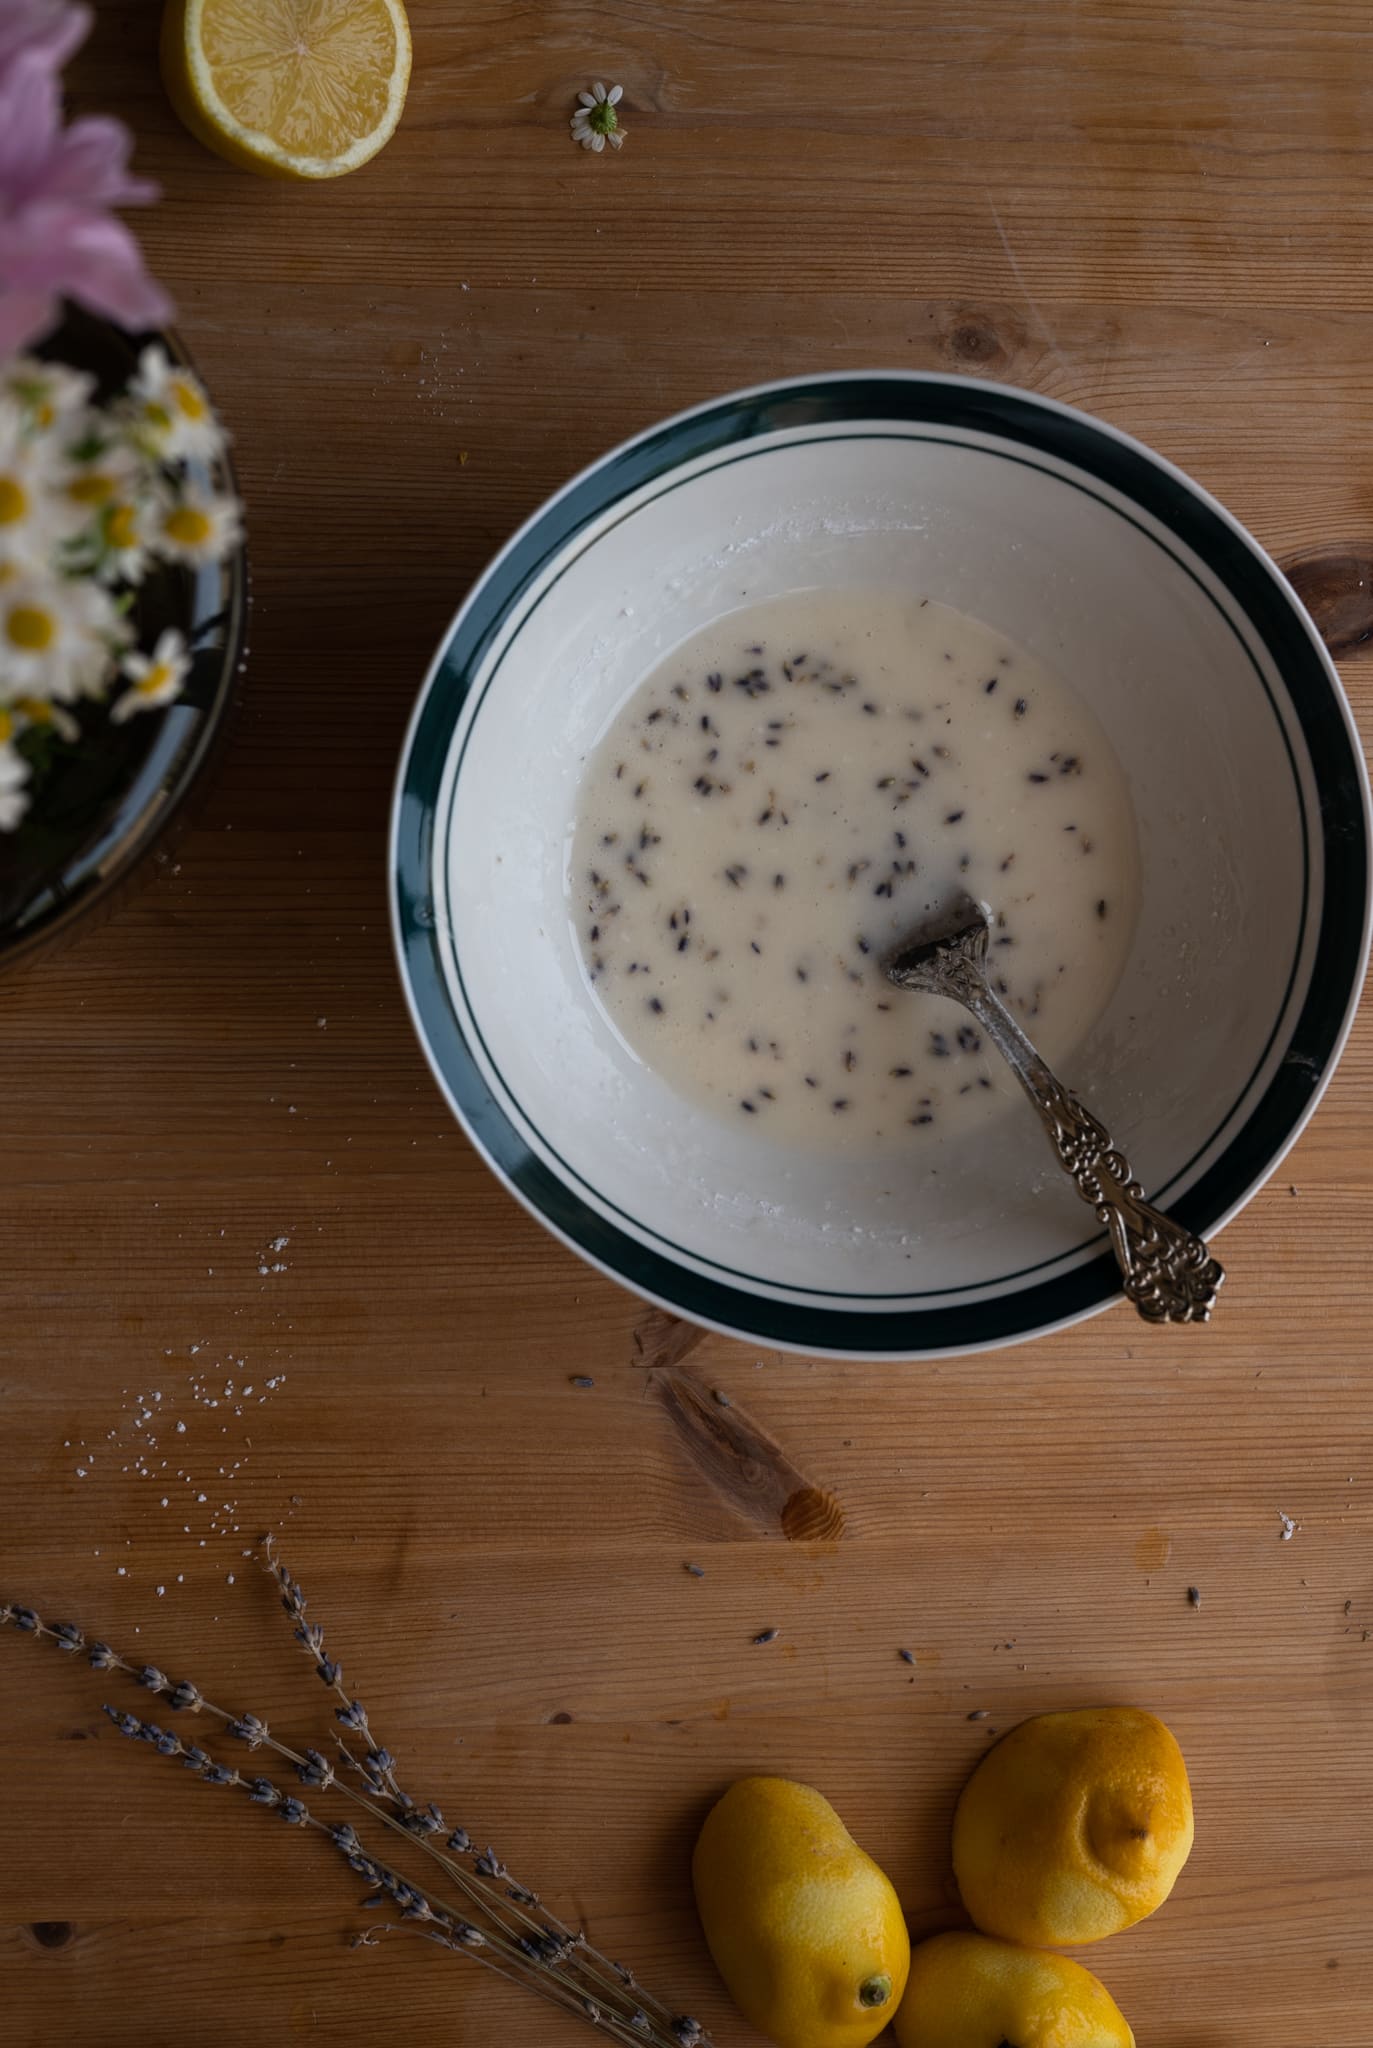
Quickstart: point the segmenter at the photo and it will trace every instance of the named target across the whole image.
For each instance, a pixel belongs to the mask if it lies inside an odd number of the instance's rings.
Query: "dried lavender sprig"
[[[698,2040],[707,2040],[695,2020],[679,2015],[644,1990],[630,1971],[600,1955],[579,1931],[572,1930],[547,1908],[533,1890],[513,1878],[490,1845],[480,1853],[463,1827],[448,1834],[442,1850],[431,1838],[447,1831],[438,1805],[416,1801],[396,1780],[394,1754],[375,1740],[364,1703],[345,1690],[342,1663],[328,1655],[322,1625],[308,1620],[304,1588],[276,1554],[275,1539],[269,1533],[261,1539],[260,1548],[265,1569],[277,1585],[283,1608],[292,1622],[294,1638],[312,1660],[321,1679],[343,1703],[334,1713],[339,1725],[361,1737],[367,1748],[360,1758],[340,1735],[336,1737],[341,1757],[363,1778],[374,1798],[390,1797],[398,1809],[399,1820],[469,1897],[474,1896],[468,1874],[443,1852],[448,1849],[468,1854],[477,1877],[501,1885],[517,1911],[511,1916],[535,1931],[538,1925],[519,1909],[538,1907],[549,1924],[580,1948],[576,1969],[604,1996],[631,1992],[669,2028],[698,2028]]]
[[[31,1608],[0,1600],[0,1626],[10,1622],[22,1632],[45,1637],[67,1653],[84,1651],[93,1670],[119,1670],[176,1708],[207,1712],[223,1724],[227,1733],[254,1749],[264,1745],[293,1765],[301,1777],[321,1764],[328,1775],[306,1777],[304,1781],[333,1787],[388,1828],[414,1841],[437,1859],[477,1908],[495,1923],[495,1947],[519,1951],[512,1961],[520,1974],[501,1973],[548,1996],[547,1986],[555,1983],[571,2002],[555,1998],[566,2010],[597,2025],[631,2028],[619,2038],[651,2044],[651,2048],[713,2048],[708,2036],[694,2017],[671,2014],[655,2000],[647,2000],[631,1971],[591,1950],[583,1935],[569,1932],[550,1914],[545,1928],[490,1893],[382,1806],[337,1779],[316,1750],[301,1755],[272,1737],[266,1723],[252,1713],[234,1715],[207,1698],[188,1680],[174,1684],[156,1665],[132,1665],[102,1640],[90,1640],[73,1623],[46,1624]],[[585,1966],[580,1951],[613,1975],[595,1978],[603,1988],[594,1998],[585,1995],[565,1977],[543,1976],[543,1972],[574,1957],[573,1967]],[[243,1781],[237,1772],[216,1763],[202,1749],[188,1747],[184,1756],[210,1783],[270,1783],[266,1780]],[[182,1746],[174,1734],[107,1709],[123,1733],[136,1734],[146,1725],[161,1753],[175,1755]],[[641,2001],[626,2016],[613,2003],[628,1991]],[[527,1934],[512,1934],[499,1917],[503,1909],[525,1926]],[[476,1861],[507,1875],[490,1850]],[[664,2017],[661,2029],[644,2010],[644,2003],[652,2003]],[[295,1807],[310,1820],[302,1802],[293,1801],[287,1817],[296,1818]],[[417,1898],[429,1896],[401,1879],[400,1883]]]
[[[150,1744],[160,1755],[180,1761],[206,1784],[236,1786],[253,1802],[276,1814],[289,1825],[310,1829],[325,1837],[378,1896],[386,1898],[404,1922],[418,1922],[442,1946],[470,1957],[509,1980],[535,1988],[552,2003],[574,2016],[588,2018],[581,1997],[559,1977],[531,1975],[525,1955],[514,1944],[496,1942],[470,1923],[455,1917],[426,1891],[365,1851],[351,1825],[329,1826],[313,1815],[302,1800],[284,1792],[266,1776],[246,1777],[235,1768],[218,1762],[200,1747],[185,1744],[175,1732],[106,1704],[103,1711],[124,1736]],[[645,2038],[632,2021],[617,2013],[597,2013],[595,2021],[624,2042],[635,2043]]]
[[[384,1923],[356,1938],[356,1945],[369,1946],[385,1934],[412,1934],[446,1947],[453,1947],[453,1939],[438,1928],[406,1926],[394,1921]],[[709,2048],[708,2039],[698,2022],[686,2016],[671,2021],[668,2029],[674,2048]],[[616,2015],[607,2015],[590,1996],[583,1996],[570,2010],[599,2028]],[[646,2013],[639,2008],[626,2023],[634,2030],[628,2038],[637,2043],[654,2037],[644,2030],[646,2024],[651,2026]]]
[[[322,1626],[307,1619],[304,1590],[275,1553],[274,1537],[267,1533],[259,1544],[265,1568],[277,1585],[283,1608],[292,1622],[294,1638],[311,1659],[320,1678],[338,1697],[343,1707],[335,1716],[341,1725],[360,1735],[366,1744],[366,1758],[359,1760],[349,1752],[349,1759],[376,1792],[389,1796],[404,1815],[415,1809],[415,1802],[401,1789],[394,1775],[395,1758],[373,1738],[363,1702],[350,1698],[343,1685],[342,1665],[327,1654]]]

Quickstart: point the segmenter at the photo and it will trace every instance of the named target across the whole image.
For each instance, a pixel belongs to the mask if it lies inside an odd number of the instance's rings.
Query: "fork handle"
[[[1104,1125],[1056,1077],[1011,1014],[979,973],[964,976],[957,996],[973,1014],[1016,1075],[1039,1116],[1063,1169],[1109,1232],[1127,1296],[1145,1320],[1160,1323],[1208,1322],[1225,1275],[1223,1267],[1210,1253],[1206,1243],[1149,1202],[1122,1152],[1114,1145]]]

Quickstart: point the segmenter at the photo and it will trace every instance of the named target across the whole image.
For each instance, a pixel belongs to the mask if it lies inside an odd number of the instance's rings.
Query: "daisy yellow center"
[[[12,525],[22,521],[27,514],[29,503],[27,494],[20,483],[12,476],[0,474],[0,526]]]
[[[96,506],[103,504],[115,494],[115,480],[107,471],[89,470],[72,480],[68,487],[68,494],[78,504]]]
[[[107,514],[106,527],[107,543],[113,549],[121,552],[134,548],[137,543],[137,529],[134,508],[127,504],[116,504],[110,508]]]
[[[51,401],[41,400],[35,406],[34,415],[37,425],[44,430],[52,426],[56,417],[56,410]]]
[[[48,649],[56,636],[56,622],[53,614],[36,605],[17,605],[9,613],[5,623],[5,633],[11,645],[24,652],[41,653]]]
[[[162,404],[155,400],[146,400],[143,406],[143,416],[148,425],[160,432],[166,432],[172,425],[171,415]]]
[[[45,726],[51,723],[53,715],[50,705],[41,699],[25,696],[16,700],[17,707],[31,724],[38,726]]]
[[[154,664],[145,675],[136,682],[135,688],[138,693],[145,696],[153,696],[173,680],[171,665],[164,662]]]
[[[211,536],[212,526],[209,517],[202,511],[191,505],[183,504],[175,507],[166,517],[163,523],[164,531],[169,538],[178,544],[187,547],[201,546]]]
[[[170,388],[178,410],[188,419],[199,422],[208,416],[208,407],[204,399],[196,388],[184,380],[174,378]]]
[[[6,745],[14,735],[14,721],[12,715],[5,711],[0,709],[0,746]]]

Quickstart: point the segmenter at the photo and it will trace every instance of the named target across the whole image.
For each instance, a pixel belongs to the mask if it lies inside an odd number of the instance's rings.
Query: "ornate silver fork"
[[[1101,1122],[1057,1079],[986,978],[985,961],[989,936],[987,915],[971,898],[963,897],[885,961],[886,976],[895,987],[944,995],[968,1009],[1014,1072],[1038,1114],[1061,1165],[1109,1232],[1127,1295],[1143,1318],[1152,1322],[1208,1322],[1225,1273],[1204,1242],[1146,1200],[1143,1189]]]

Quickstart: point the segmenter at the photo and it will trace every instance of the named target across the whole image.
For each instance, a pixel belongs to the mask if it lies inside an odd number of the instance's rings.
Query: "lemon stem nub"
[[[876,1975],[864,1981],[859,1989],[858,1996],[860,2005],[868,2009],[875,2009],[883,2005],[890,1999],[892,1992],[892,1983],[890,1977],[883,1975]]]

